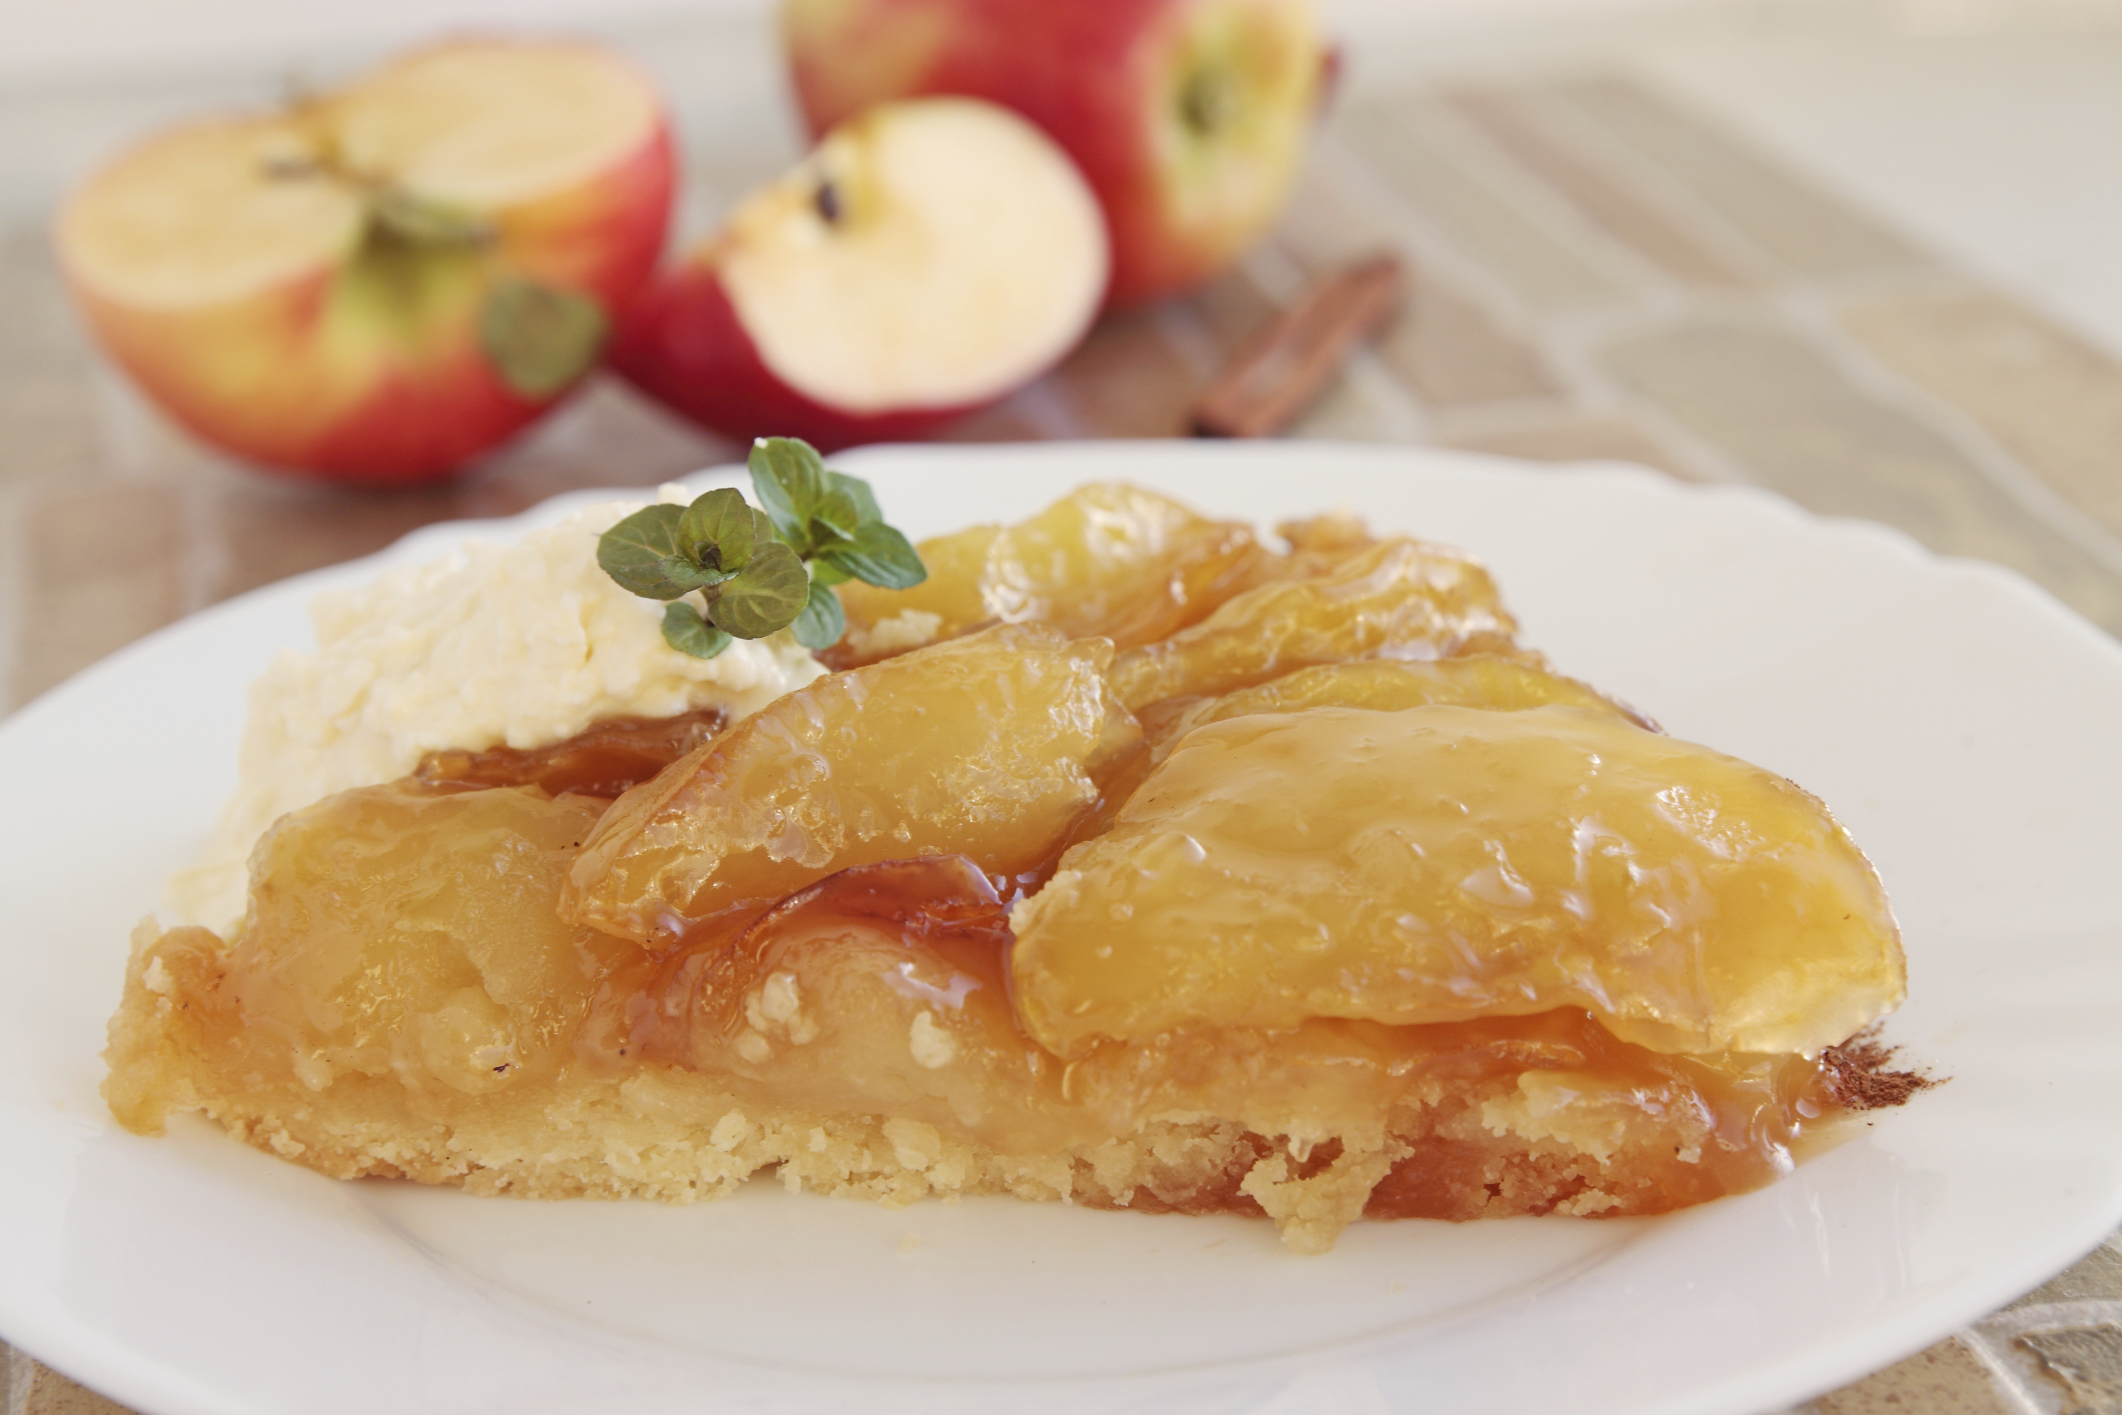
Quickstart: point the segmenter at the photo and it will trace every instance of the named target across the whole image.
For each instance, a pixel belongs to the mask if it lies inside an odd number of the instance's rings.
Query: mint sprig
[[[622,587],[643,598],[668,601],[661,632],[672,649],[711,660],[735,638],[756,639],[792,625],[798,642],[814,651],[834,644],[845,630],[844,614],[831,586],[853,579],[898,590],[924,581],[926,569],[906,536],[884,522],[871,488],[861,480],[825,468],[816,449],[800,439],[761,438],[750,451],[749,470],[761,510],[752,508],[734,488],[716,488],[684,507],[660,503],[626,517],[599,537],[598,564]]]

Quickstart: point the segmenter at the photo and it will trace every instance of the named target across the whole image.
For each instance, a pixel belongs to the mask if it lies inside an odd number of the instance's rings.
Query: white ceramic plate
[[[307,641],[303,604],[316,589],[439,552],[468,528],[431,527],[377,559],[275,586],[177,625],[83,674],[0,726],[0,775],[11,801],[0,842],[0,1333],[63,1370],[153,1415],[557,1415],[608,1411],[1211,1412],[1752,1412],[1791,1403],[1893,1360],[2036,1284],[2122,1219],[2122,890],[2122,649],[2006,572],[1933,558],[1894,532],[1814,520],[1763,494],[1686,489],[1629,469],[1539,470],[1464,456],[1315,445],[887,449],[839,460],[873,480],[892,518],[918,535],[1028,513],[1080,479],[1127,478],[1263,522],[1333,506],[1474,549],[1495,567],[1532,643],[1686,735],[1781,770],[1829,800],[1881,868],[1905,926],[1913,987],[1889,1037],[1953,1079],[1767,1190],[1656,1220],[1357,1225],[1328,1257],[1291,1257],[1262,1222],[1086,1212],[1001,1199],[891,1211],[754,1186],[720,1205],[527,1204],[384,1183],[338,1184],[248,1150],[198,1122],[151,1141],[118,1131],[96,1099],[102,1026],[117,997],[128,926],[156,900],[159,878],[200,846],[231,778],[244,686],[278,646]],[[475,531],[505,537],[585,498]]]

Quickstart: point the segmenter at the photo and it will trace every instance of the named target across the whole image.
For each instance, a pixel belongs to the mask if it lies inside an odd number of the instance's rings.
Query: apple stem
[[[353,190],[365,201],[370,238],[421,246],[482,247],[492,245],[499,235],[490,221],[418,195],[385,179],[347,165],[328,145],[309,152],[273,154],[261,159],[262,174],[271,181],[328,180]]]

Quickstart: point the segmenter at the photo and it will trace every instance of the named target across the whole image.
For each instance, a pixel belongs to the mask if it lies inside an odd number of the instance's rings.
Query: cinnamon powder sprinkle
[[[1942,1083],[1943,1078],[1935,1078],[1916,1071],[1889,1069],[1899,1049],[1880,1041],[1876,1025],[1821,1053],[1821,1076],[1831,1098],[1847,1111],[1858,1112],[1904,1105],[1913,1095]]]

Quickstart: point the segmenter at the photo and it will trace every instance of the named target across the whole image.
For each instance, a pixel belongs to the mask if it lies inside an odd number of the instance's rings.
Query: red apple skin
[[[717,272],[713,244],[661,277],[631,307],[610,350],[610,364],[645,392],[707,428],[745,444],[761,436],[797,436],[828,452],[866,443],[913,440],[998,399],[954,406],[856,413],[823,405],[789,386],[768,368],[743,326]]]
[[[894,98],[949,94],[981,98],[1011,108],[1041,127],[1075,160],[1099,198],[1108,222],[1114,262],[1107,307],[1129,307],[1196,286],[1229,267],[1262,232],[1258,228],[1182,229],[1169,217],[1153,157],[1152,112],[1160,64],[1198,0],[783,0],[782,22],[797,99],[814,136],[868,105]],[[1280,0],[1243,0],[1270,9]]]
[[[650,278],[665,241],[675,183],[675,155],[666,117],[660,119],[636,152],[584,183],[499,213],[499,242],[438,282],[426,317],[409,329],[345,316],[347,267],[322,271],[240,301],[172,311],[114,304],[72,278],[72,294],[105,349],[171,417],[200,438],[279,474],[377,488],[408,486],[447,478],[533,423],[572,390],[541,399],[523,398],[496,374],[478,342],[478,312],[492,276],[501,271],[591,296],[615,322]]]

